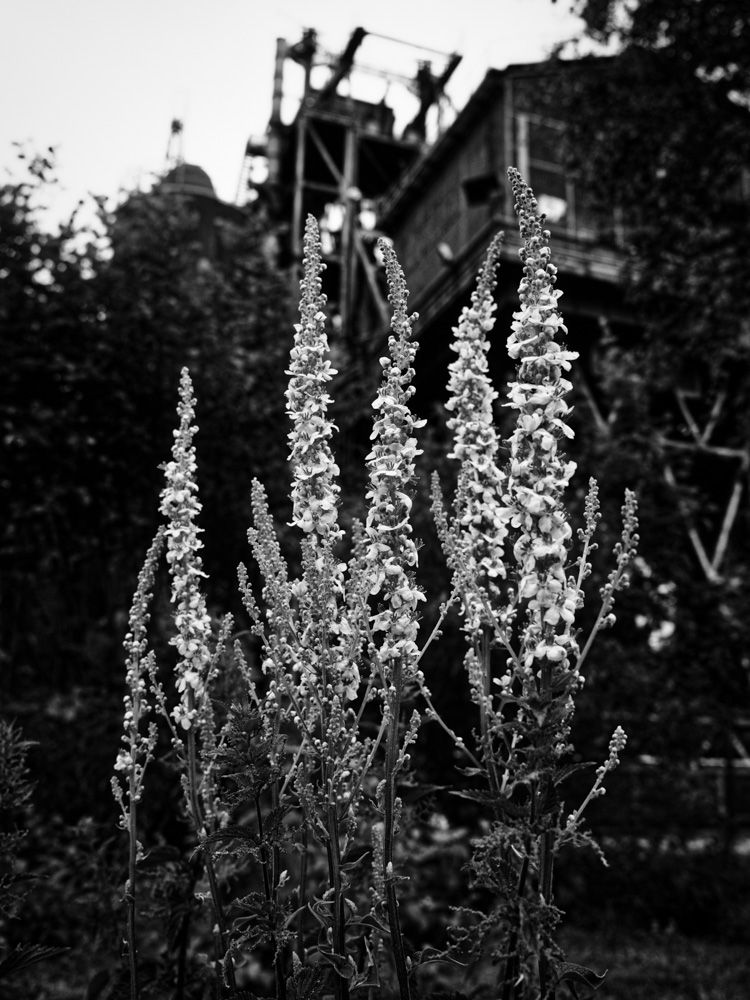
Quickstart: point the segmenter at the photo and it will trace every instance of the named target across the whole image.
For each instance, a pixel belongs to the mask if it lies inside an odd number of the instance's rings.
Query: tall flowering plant
[[[359,736],[359,714],[349,707],[358,694],[360,679],[356,651],[360,640],[346,613],[344,564],[337,550],[343,534],[338,524],[339,474],[329,443],[335,429],[329,414],[327,384],[336,373],[329,363],[321,275],[323,270],[315,220],[307,219],[300,321],[296,326],[288,373],[287,410],[292,426],[289,436],[292,477],[292,524],[301,534],[301,575],[293,581],[283,558],[262,485],[253,486],[253,526],[248,536],[264,581],[262,610],[256,602],[244,567],[239,571],[245,603],[263,647],[263,671],[267,681],[261,703],[263,725],[268,733],[294,732],[294,757],[282,784],[274,790],[274,809],[280,808],[280,796],[294,791],[305,816],[302,873],[307,871],[308,831],[325,849],[330,892],[308,898],[304,875],[299,893],[299,933],[302,938],[303,912],[308,905],[330,937],[318,952],[334,969],[347,964],[346,882],[341,862],[352,832],[349,818],[355,814],[359,792],[352,777],[365,766],[369,749]],[[275,867],[268,882],[271,902],[278,903],[282,872]],[[337,997],[347,995],[346,980],[335,975]],[[280,958],[277,954],[277,991],[286,989],[279,978]]]
[[[400,724],[403,684],[417,674],[417,606],[423,596],[414,579],[417,553],[410,526],[410,485],[418,452],[413,432],[420,424],[409,411],[413,357],[404,280],[392,251],[383,245],[395,314],[389,357],[382,359],[383,381],[374,404],[373,446],[367,459],[370,483],[366,524],[355,524],[348,566],[342,555],[344,534],[338,523],[339,473],[330,445],[335,428],[330,417],[327,384],[335,373],[328,359],[319,235],[312,216],[306,223],[300,314],[290,358],[287,410],[292,426],[289,436],[292,473],[292,524],[301,534],[301,574],[292,581],[282,555],[262,487],[255,483],[253,497],[254,525],[248,535],[264,581],[263,611],[255,601],[245,569],[240,570],[245,602],[263,646],[263,668],[267,681],[262,712],[265,726],[294,733],[295,749],[282,789],[294,792],[306,818],[306,828],[326,850],[328,890],[309,900],[309,908],[329,937],[316,946],[320,959],[335,968],[334,987],[337,997],[347,997],[351,989],[375,982],[379,933],[389,930],[400,987],[408,997],[406,960],[401,939],[393,866],[393,840],[397,819],[396,774],[405,761],[405,745],[416,737],[416,719],[401,740]],[[360,805],[366,791],[373,796],[384,821],[373,833],[376,843],[375,891],[364,968],[352,957],[347,935],[364,926],[348,892],[348,858],[361,831]],[[369,788],[368,777],[380,768],[377,752],[387,734],[382,781]],[[374,737],[363,733],[379,700],[380,714]],[[382,926],[377,908],[383,895],[389,923]]]
[[[127,691],[124,697],[124,709],[122,743],[116,758],[111,786],[115,800],[121,810],[120,827],[127,831],[129,840],[128,873],[124,897],[127,907],[127,949],[131,995],[131,1000],[138,1000],[137,894],[137,863],[143,856],[138,827],[138,805],[143,796],[146,769],[154,754],[158,736],[156,722],[150,718],[153,708],[149,701],[149,679],[154,669],[154,653],[148,651],[147,631],[150,618],[150,604],[158,560],[164,543],[164,529],[160,527],[149,549],[138,582],[129,616],[129,630],[125,638]]]
[[[206,575],[202,569],[200,530],[196,521],[202,508],[198,496],[196,453],[193,441],[197,428],[194,423],[196,402],[188,369],[183,368],[180,379],[178,412],[179,426],[173,433],[172,460],[165,465],[165,486],[161,495],[160,511],[166,520],[166,559],[170,574],[175,634],[169,641],[178,654],[174,672],[177,703],[169,712],[164,691],[153,669],[152,685],[171,733],[173,746],[181,768],[181,781],[188,815],[194,830],[201,843],[225,821],[218,804],[215,783],[216,729],[211,690],[216,679],[227,636],[232,627],[231,616],[226,617],[216,643],[212,642],[212,626],[201,584]],[[215,866],[210,852],[204,851],[203,856],[213,911],[213,921],[217,967],[223,961],[227,980],[234,984],[234,969],[228,950],[227,925]]]
[[[415,738],[420,719],[414,711],[403,744],[400,740],[399,724],[405,686],[418,680],[419,649],[417,644],[419,603],[426,599],[414,576],[419,556],[411,528],[412,484],[415,479],[415,459],[420,453],[414,432],[426,423],[413,415],[408,404],[414,392],[412,384],[416,345],[411,342],[411,325],[417,316],[407,316],[407,284],[393,249],[381,241],[393,313],[388,357],[382,357],[383,379],[373,407],[377,411],[372,433],[373,446],[367,458],[370,486],[367,496],[369,503],[365,531],[367,546],[363,553],[362,575],[368,582],[369,594],[378,601],[375,615],[371,619],[370,655],[381,676],[384,720],[387,726],[384,781],[379,790],[378,801],[383,817],[382,883],[385,895],[393,950],[401,997],[409,997],[407,966],[399,920],[394,863],[394,840],[400,806],[396,786],[397,773],[408,758],[406,750]]]
[[[166,484],[162,492],[160,510],[167,523],[158,530],[142,571],[130,615],[130,630],[126,638],[127,665],[123,745],[118,754],[112,788],[122,813],[121,826],[128,831],[130,844],[129,875],[125,896],[128,907],[128,944],[131,998],[138,997],[136,930],[136,864],[145,854],[138,839],[137,807],[143,795],[146,770],[157,745],[157,724],[151,719],[144,733],[143,724],[156,706],[168,726],[182,787],[187,815],[200,843],[224,821],[218,807],[214,777],[216,729],[210,693],[232,619],[227,616],[217,642],[213,640],[213,628],[201,587],[203,573],[197,519],[201,509],[197,487],[194,436],[195,400],[188,370],[182,370],[179,391],[179,427],[175,430],[171,461],[164,465]],[[175,633],[169,642],[178,652],[174,672],[176,703],[170,710],[168,693],[159,678],[155,654],[147,651],[148,608],[159,556],[164,548],[170,575]],[[227,928],[216,871],[210,854],[203,855],[212,904],[217,961],[227,956]],[[234,969],[228,956],[225,962],[227,982],[234,983]]]
[[[566,331],[558,306],[555,266],[533,194],[515,168],[509,171],[520,226],[523,275],[507,349],[518,368],[506,405],[516,411],[515,427],[507,443],[508,461],[500,470],[491,408],[495,395],[486,378],[488,334],[493,325],[492,278],[499,256],[499,239],[493,243],[472,300],[457,328],[449,386],[454,444],[452,456],[461,462],[454,515],[450,524],[436,490],[435,511],[441,535],[462,601],[464,627],[470,642],[466,658],[470,688],[480,716],[479,760],[472,754],[473,773],[487,780],[494,818],[488,834],[475,843],[473,869],[478,882],[498,894],[499,907],[479,920],[479,938],[500,934],[495,956],[502,962],[502,998],[550,996],[564,979],[599,984],[595,974],[564,962],[553,935],[561,913],[553,906],[553,861],[564,843],[583,844],[588,838],[579,825],[584,807],[599,793],[606,773],[616,766],[626,738],[619,726],[613,735],[608,759],[598,770],[595,784],[582,806],[565,819],[558,786],[575,768],[566,763],[575,695],[583,681],[581,667],[596,630],[614,622],[611,610],[616,590],[624,586],[638,539],[634,495],[626,494],[623,537],[616,551],[616,567],[602,593],[602,606],[591,634],[582,649],[574,622],[584,600],[583,583],[589,573],[592,538],[599,515],[596,483],[592,481],[586,507],[585,526],[577,533],[583,548],[570,573],[572,531],[562,497],[576,466],[559,450],[562,441],[573,436],[566,397],[572,385],[564,376],[577,356],[560,343]]]
[[[336,373],[329,363],[319,235],[312,217],[306,225],[300,321],[295,327],[287,389],[293,530],[300,543],[296,574],[284,558],[262,485],[253,483],[250,545],[262,579],[262,601],[255,598],[247,569],[240,567],[241,591],[257,642],[259,670],[253,670],[237,641],[235,702],[224,725],[217,728],[212,698],[231,619],[215,638],[202,588],[193,393],[187,370],[180,380],[179,422],[160,507],[167,523],[149,556],[134,603],[127,646],[129,692],[115,790],[131,840],[130,915],[135,914],[136,808],[156,741],[155,729],[141,726],[154,701],[169,727],[190,818],[202,850],[212,899],[218,994],[238,991],[237,968],[260,946],[271,950],[277,1000],[321,997],[329,982],[337,1000],[357,989],[378,990],[387,940],[401,1000],[410,1000],[412,971],[401,934],[395,847],[402,807],[398,787],[422,719],[415,710],[406,721],[406,701],[421,692],[430,717],[438,719],[419,664],[441,626],[419,647],[419,607],[426,597],[417,581],[418,547],[410,523],[420,422],[411,411],[415,354],[404,276],[392,248],[381,242],[393,316],[374,412],[364,521],[346,538],[339,522],[339,471],[332,448],[329,383]],[[493,810],[485,834],[475,842],[471,866],[478,884],[494,892],[498,904],[475,919],[465,938],[477,951],[490,941],[501,968],[501,1000],[549,1000],[560,982],[598,984],[596,974],[565,962],[555,942],[553,863],[561,845],[590,843],[581,818],[622,752],[626,737],[618,726],[590,791],[579,807],[565,815],[559,787],[575,767],[567,763],[575,695],[583,680],[581,668],[597,630],[612,623],[615,594],[625,584],[637,541],[635,498],[626,494],[623,533],[593,629],[584,643],[576,627],[599,513],[596,483],[590,486],[578,557],[563,497],[575,467],[562,455],[561,442],[570,437],[567,374],[576,355],[566,349],[547,234],[528,185],[510,170],[523,243],[524,276],[507,350],[518,367],[507,404],[516,414],[515,429],[503,446],[492,417],[497,394],[489,379],[487,358],[494,321],[493,292],[502,243],[493,241],[471,302],[458,321],[449,381],[449,423],[460,473],[452,517],[443,508],[436,483],[435,513],[462,611],[469,688],[481,722],[474,747],[455,737],[473,775],[487,786],[467,791]],[[146,608],[162,535],[171,573],[177,704],[172,708],[145,642]],[[244,887],[225,917],[214,863],[217,853],[233,865],[233,882]],[[138,1000],[135,931],[131,926],[131,997]]]
[[[460,461],[460,473],[456,502],[456,517],[462,528],[456,542],[461,545],[461,562],[453,561],[456,572],[464,567],[466,584],[473,580],[484,588],[487,597],[497,595],[498,582],[506,578],[504,543],[509,529],[500,509],[500,500],[506,487],[506,473],[498,466],[500,441],[494,421],[493,404],[499,396],[488,375],[489,334],[494,326],[496,305],[493,292],[503,238],[497,235],[491,244],[469,307],[463,309],[451,348],[459,357],[449,365],[448,402],[447,409],[454,414],[446,423],[454,435],[454,445],[449,457]],[[470,586],[463,586],[466,627],[474,633],[487,618],[484,599],[477,593],[472,595]]]

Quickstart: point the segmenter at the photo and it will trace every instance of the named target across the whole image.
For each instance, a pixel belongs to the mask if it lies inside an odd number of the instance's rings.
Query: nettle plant
[[[329,363],[319,235],[314,218],[307,221],[301,307],[288,374],[293,520],[300,542],[300,571],[293,576],[282,554],[263,486],[254,483],[249,541],[264,585],[256,597],[244,565],[239,571],[241,593],[260,655],[252,666],[228,619],[212,624],[202,592],[194,432],[195,402],[187,369],[180,380],[180,419],[160,506],[166,522],[152,545],[136,592],[126,644],[128,689],[123,738],[113,785],[130,843],[126,970],[131,996],[161,995],[139,978],[137,885],[153,853],[140,844],[138,810],[159,742],[156,713],[165,721],[197,851],[182,914],[204,907],[209,921],[200,947],[214,954],[189,980],[186,945],[161,980],[181,992],[208,989],[221,996],[301,998],[398,995],[403,1000],[418,995],[420,962],[491,959],[498,967],[496,992],[505,1000],[551,998],[602,982],[595,973],[565,961],[554,935],[562,913],[554,906],[554,859],[564,845],[596,846],[582,825],[582,814],[618,761],[626,737],[618,726],[589,793],[578,808],[566,814],[559,787],[581,764],[571,764],[570,726],[584,661],[596,631],[613,623],[614,594],[625,585],[637,542],[636,498],[625,495],[623,533],[594,627],[584,642],[576,628],[598,515],[597,484],[591,481],[577,557],[563,495],[575,468],[559,451],[569,429],[566,373],[575,357],[558,342],[564,332],[548,241],[532,192],[514,169],[509,170],[523,242],[524,276],[507,350],[519,366],[507,405],[517,410],[515,429],[503,447],[495,428],[487,360],[500,237],[492,243],[471,302],[457,326],[449,383],[453,458],[459,463],[458,488],[449,514],[434,481],[434,513],[455,588],[429,637],[419,637],[420,607],[426,596],[416,579],[419,549],[410,525],[420,422],[410,409],[415,348],[403,274],[391,246],[381,243],[394,315],[372,429],[365,512],[347,537],[339,522],[340,498],[327,384],[335,373]],[[402,935],[398,902],[410,873],[405,853],[396,850],[404,809],[400,792],[411,769],[410,752],[423,719],[436,721],[451,735],[473,781],[468,793],[486,808],[485,833],[473,842],[469,878],[495,902],[483,911],[464,909],[443,941],[414,953]],[[420,665],[452,605],[459,607],[467,642],[466,677],[478,724],[472,746],[452,732],[436,711]],[[172,581],[177,661],[168,685],[147,642],[148,606],[160,552],[165,548]],[[273,971],[266,981],[257,971],[264,960]]]

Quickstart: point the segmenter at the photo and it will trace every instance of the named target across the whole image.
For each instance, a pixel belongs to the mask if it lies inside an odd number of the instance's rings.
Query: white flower
[[[505,479],[496,463],[499,442],[494,425],[493,403],[497,396],[488,375],[489,333],[494,326],[495,305],[493,294],[502,238],[500,234],[491,244],[469,306],[463,309],[451,348],[459,357],[450,364],[449,399],[445,406],[455,414],[446,422],[455,435],[453,449],[449,456],[462,462],[455,508],[456,520],[461,529],[458,536],[459,550],[453,559],[460,564],[464,587],[464,611],[468,632],[475,632],[486,618],[484,602],[476,588],[485,588],[489,582],[505,577],[504,544],[508,529],[500,503]]]
[[[336,524],[340,490],[337,481],[339,470],[334,460],[329,443],[335,428],[328,415],[329,396],[324,387],[336,372],[330,365],[323,307],[325,303],[320,276],[324,267],[321,261],[317,225],[313,216],[308,216],[304,239],[304,277],[301,283],[302,297],[300,304],[301,323],[295,325],[294,345],[290,355],[289,384],[286,393],[288,414],[294,426],[289,434],[290,458],[293,469],[292,499],[293,503],[293,522],[314,540],[324,538],[329,548],[343,535]]]
[[[167,559],[172,579],[172,602],[176,606],[174,616],[178,632],[169,642],[176,648],[180,658],[176,667],[177,689],[181,696],[181,704],[173,713],[175,720],[185,729],[189,729],[197,717],[194,707],[203,697],[207,667],[210,661],[209,641],[211,634],[211,622],[198,581],[205,576],[199,553],[202,545],[195,519],[202,509],[197,494],[195,450],[192,441],[197,428],[193,424],[195,413],[195,400],[188,370],[184,368],[181,372],[179,413],[181,426],[174,433],[173,460],[167,464],[165,472],[167,483],[162,493],[161,512],[169,521],[166,529],[167,545]]]
[[[553,287],[557,269],[549,262],[548,233],[543,233],[532,192],[513,168],[510,173],[524,245],[520,252],[525,272],[519,288],[521,307],[515,314],[507,350],[519,363],[517,379],[510,387],[508,405],[518,410],[516,426],[510,440],[510,475],[503,499],[511,524],[520,530],[512,550],[522,572],[518,596],[529,601],[530,616],[523,634],[521,659],[527,663],[529,658],[562,664],[577,646],[571,634],[576,608],[576,598],[566,587],[565,569],[571,532],[561,498],[574,471],[574,463],[564,461],[558,450],[559,438],[573,436],[565,422],[569,409],[564,397],[571,387],[560,371],[569,369],[577,354],[563,349],[553,338],[567,330],[556,308],[560,292]]]
[[[366,496],[369,501],[365,530],[369,543],[367,573],[369,594],[380,595],[385,605],[372,622],[372,630],[384,632],[380,653],[384,661],[397,657],[402,657],[407,677],[417,654],[417,608],[424,595],[415,582],[413,570],[417,563],[417,548],[412,536],[410,517],[412,502],[408,490],[415,477],[415,459],[421,453],[414,432],[426,422],[416,419],[408,406],[414,390],[411,384],[416,346],[410,342],[411,322],[406,313],[407,290],[401,269],[392,248],[381,241],[380,247],[385,259],[391,301],[394,311],[387,364],[382,358],[383,380],[373,405],[376,415],[371,436],[374,444],[367,458],[370,486]]]

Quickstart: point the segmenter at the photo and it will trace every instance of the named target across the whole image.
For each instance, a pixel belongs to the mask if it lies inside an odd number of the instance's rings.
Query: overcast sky
[[[576,35],[581,23],[569,13],[570,0],[404,0],[68,0],[4,0],[0,81],[3,100],[0,115],[0,167],[15,169],[12,141],[28,141],[33,150],[56,146],[61,188],[48,218],[60,218],[89,192],[115,197],[120,189],[149,185],[154,174],[164,169],[171,120],[184,120],[183,157],[206,168],[221,199],[234,202],[247,138],[264,134],[270,113],[276,37],[298,42],[305,27],[316,28],[322,49],[339,54],[357,25],[370,32],[357,55],[362,64],[413,75],[419,59],[431,58],[436,71],[445,64],[441,56],[375,37],[383,35],[447,53],[457,51],[464,57],[447,90],[459,110],[490,68],[543,59],[555,44]],[[301,72],[286,60],[284,118],[290,121],[300,94]],[[359,96],[379,101],[386,93],[386,82],[375,75],[358,76]],[[386,98],[406,115],[415,113],[407,92],[393,84]]]

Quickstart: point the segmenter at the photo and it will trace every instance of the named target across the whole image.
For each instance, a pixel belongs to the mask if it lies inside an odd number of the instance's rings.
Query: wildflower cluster
[[[416,580],[418,553],[411,520],[420,420],[411,412],[415,355],[404,276],[393,249],[381,240],[393,315],[381,383],[375,400],[365,524],[354,521],[348,564],[341,555],[339,470],[333,451],[328,384],[336,373],[329,363],[320,243],[315,219],[306,220],[300,311],[287,371],[292,520],[300,545],[300,569],[290,575],[261,483],[253,482],[251,544],[263,582],[263,610],[253,595],[248,572],[240,566],[241,589],[257,643],[259,674],[236,642],[238,690],[224,726],[216,729],[209,693],[231,622],[227,621],[211,654],[211,623],[203,596],[194,439],[195,402],[187,369],[181,373],[178,427],[160,506],[168,523],[154,542],[136,592],[128,637],[125,734],[115,770],[128,776],[129,811],[118,783],[114,784],[131,839],[129,918],[131,982],[136,982],[135,932],[136,816],[145,767],[157,741],[154,727],[141,734],[139,722],[149,712],[147,679],[167,719],[210,889],[216,958],[229,989],[235,993],[234,962],[260,944],[271,947],[277,998],[319,995],[328,974],[336,1000],[347,1000],[354,989],[377,989],[387,940],[401,1000],[410,1000],[410,980],[420,956],[407,957],[399,918],[397,834],[402,816],[403,772],[422,720],[418,711],[403,719],[406,698],[417,691],[471,765],[467,773],[488,786],[460,792],[493,810],[481,836],[472,842],[474,883],[498,898],[490,911],[466,930],[464,942],[495,936],[501,1000],[532,996],[548,999],[565,979],[597,985],[595,973],[564,963],[553,934],[561,913],[553,904],[553,859],[562,844],[591,843],[578,824],[588,802],[604,793],[603,780],[617,765],[627,737],[618,725],[588,797],[565,821],[557,787],[571,768],[562,767],[582,662],[595,633],[613,621],[614,594],[625,585],[638,540],[635,497],[627,492],[615,567],[602,590],[602,610],[582,651],[574,628],[599,517],[597,485],[591,481],[577,560],[568,576],[572,533],[562,498],[575,467],[563,457],[559,444],[569,436],[566,373],[576,355],[563,347],[555,268],[532,192],[514,169],[509,172],[523,239],[519,311],[515,313],[507,348],[518,369],[506,404],[518,413],[501,469],[488,361],[501,237],[494,239],[470,303],[456,325],[448,389],[453,458],[461,463],[452,522],[436,499],[438,528],[462,603],[469,687],[481,719],[473,748],[440,720],[419,667],[419,605],[426,597]],[[145,639],[148,600],[162,536],[166,541],[176,625],[178,705],[169,713]],[[236,863],[231,881],[239,883],[256,861],[262,889],[234,901],[234,923],[225,916],[220,858]],[[450,598],[426,645],[438,635]]]
[[[492,279],[500,241],[493,243],[470,305],[454,332],[458,359],[452,363],[449,386],[454,446],[450,456],[461,462],[452,526],[438,497],[434,505],[438,531],[463,599],[464,628],[470,643],[465,659],[472,698],[479,710],[478,757],[459,739],[456,745],[488,783],[487,800],[494,804],[495,819],[474,843],[471,865],[476,882],[499,896],[497,909],[475,929],[480,948],[485,934],[501,923],[501,946],[493,953],[501,964],[502,999],[530,995],[552,996],[554,984],[565,978],[553,932],[560,915],[553,905],[553,861],[561,843],[592,844],[591,837],[577,829],[580,816],[590,800],[603,793],[603,779],[616,765],[626,737],[619,727],[613,736],[607,762],[599,769],[590,795],[565,824],[557,791],[560,760],[567,751],[574,692],[582,681],[580,667],[595,632],[611,622],[615,590],[625,585],[638,538],[634,496],[626,493],[623,539],[616,548],[617,565],[602,592],[602,610],[582,652],[574,628],[576,613],[583,603],[583,582],[591,571],[592,540],[599,517],[597,483],[590,483],[576,574],[567,576],[572,533],[562,497],[576,466],[562,456],[561,440],[574,436],[567,423],[570,410],[565,398],[572,385],[563,375],[577,355],[560,342],[567,331],[559,311],[556,271],[533,193],[515,169],[509,170],[522,241],[523,277],[519,286],[520,308],[514,315],[507,348],[518,369],[506,405],[517,412],[514,430],[507,442],[508,462],[502,471],[495,465],[498,445],[492,420],[493,391],[486,377],[488,341],[484,335],[492,326]],[[497,675],[491,662],[494,647],[503,649],[505,666]],[[505,547],[512,548],[512,564],[505,560]],[[430,718],[437,717],[428,701]]]
[[[124,733],[122,738],[124,745],[118,752],[114,767],[115,771],[126,774],[128,782],[128,794],[131,801],[136,804],[142,797],[145,769],[155,747],[157,735],[155,723],[150,723],[147,734],[141,733],[140,724],[150,713],[152,709],[148,701],[148,678],[153,669],[153,653],[147,653],[147,628],[150,617],[149,608],[157,564],[164,543],[164,529],[160,527],[149,549],[143,566],[139,574],[138,582],[129,616],[129,630],[125,637],[127,690],[124,698],[125,708],[123,722]],[[113,792],[123,811],[123,823],[126,819],[123,794],[117,779],[113,778]]]
[[[603,778],[607,771],[613,770],[620,764],[619,755],[625,747],[627,740],[627,735],[621,727],[617,726],[610,740],[608,758],[606,762],[597,769],[597,776]]]
[[[620,754],[625,748],[627,741],[627,736],[624,730],[618,725],[613,733],[609,743],[607,760],[597,768],[595,781],[589,793],[575,812],[569,815],[566,822],[565,834],[577,843],[575,837],[579,822],[584,811],[592,800],[605,794],[604,780],[607,774],[620,765]]]
[[[339,560],[337,546],[344,536],[337,521],[339,471],[329,444],[334,428],[329,416],[326,384],[334,372],[329,366],[321,276],[322,270],[317,223],[309,217],[306,228],[300,323],[295,327],[287,394],[293,474],[293,525],[301,530],[302,571],[298,579],[290,581],[261,485],[253,484],[254,525],[248,535],[264,580],[264,612],[256,605],[244,569],[241,576],[246,605],[263,645],[263,670],[269,681],[262,705],[265,727],[294,729],[299,745],[283,783],[283,790],[293,791],[310,830],[326,844],[329,888],[313,909],[328,931],[335,961],[344,961],[350,906],[344,906],[347,883],[341,861],[359,827],[357,810],[366,788],[385,817],[382,869],[376,877],[383,885],[394,937],[400,937],[393,887],[393,845],[396,805],[395,776],[404,759],[399,753],[399,714],[403,668],[416,662],[417,602],[424,597],[414,581],[417,553],[409,521],[415,456],[419,454],[413,432],[420,424],[409,411],[414,347],[409,343],[410,323],[405,313],[406,287],[392,251],[387,266],[396,313],[381,388],[375,401],[374,444],[367,461],[370,471],[367,524],[354,526],[349,566]],[[362,736],[362,716],[376,689],[383,697],[381,720],[375,736]],[[388,735],[383,781],[368,782],[368,775],[386,731]],[[381,603],[372,615],[368,597],[380,595]],[[401,751],[415,735],[415,723],[407,732]],[[367,967],[356,974],[363,983],[370,974]],[[338,979],[336,988],[343,996],[347,989]],[[400,965],[405,978],[407,961],[402,955]],[[369,650],[366,676],[364,651]]]
[[[322,293],[322,264],[317,223],[311,215],[307,219],[304,240],[304,276],[301,282],[300,323],[296,325],[290,363],[286,410],[293,425],[289,435],[293,482],[292,489],[293,523],[305,533],[302,542],[303,576],[291,586],[297,602],[301,624],[308,639],[303,645],[300,658],[303,685],[310,681],[318,686],[318,696],[351,701],[356,698],[361,678],[353,651],[357,644],[357,629],[352,627],[345,611],[345,563],[339,559],[335,548],[344,536],[338,524],[339,470],[330,447],[330,440],[336,429],[328,413],[330,399],[325,386],[336,373],[328,359],[329,346],[325,330],[325,297]]]
[[[241,576],[246,605],[264,645],[263,670],[272,681],[267,692],[277,711],[282,694],[290,700],[291,721],[302,728],[306,740],[321,752],[337,737],[328,727],[334,718],[341,736],[341,704],[356,699],[361,679],[356,655],[359,644],[358,613],[352,616],[346,602],[345,564],[335,549],[344,535],[338,525],[339,471],[329,444],[335,428],[328,413],[330,399],[325,386],[335,372],[329,365],[321,276],[323,269],[316,221],[311,215],[307,221],[304,242],[304,273],[300,306],[301,322],[296,324],[290,364],[286,408],[293,426],[289,435],[292,470],[293,525],[302,530],[302,571],[299,578],[290,582],[285,561],[281,554],[264,491],[260,483],[253,483],[253,526],[248,535],[264,580],[264,615],[256,605],[243,567]],[[312,733],[316,719],[324,731],[323,741]]]
[[[369,594],[380,595],[383,605],[373,620],[372,631],[383,633],[379,653],[383,662],[396,658],[403,660],[405,677],[414,672],[417,655],[418,603],[425,600],[424,593],[414,580],[418,556],[410,522],[412,499],[410,488],[415,478],[415,459],[420,454],[414,432],[426,422],[416,419],[408,406],[415,389],[411,384],[414,374],[412,366],[417,348],[411,341],[411,324],[417,316],[407,316],[406,307],[408,293],[402,270],[391,247],[381,240],[380,249],[384,257],[389,287],[389,300],[394,310],[389,341],[389,356],[379,359],[384,371],[383,380],[373,405],[376,415],[371,436],[375,443],[367,457],[370,486],[367,496],[369,504],[365,530],[369,545],[365,555],[370,575]]]
[[[211,623],[199,582],[204,576],[200,555],[201,543],[196,518],[202,508],[197,496],[195,451],[193,437],[197,429],[193,424],[195,413],[195,400],[188,370],[184,368],[181,374],[179,407],[180,427],[174,431],[173,459],[165,467],[166,486],[162,493],[160,511],[169,521],[165,531],[167,542],[167,559],[172,579],[172,601],[176,605],[175,622],[178,632],[169,642],[176,647],[179,657],[176,669],[176,685],[181,698],[173,713],[174,721],[186,731],[195,725],[204,691],[211,657],[209,646]]]
[[[509,171],[524,245],[520,252],[525,272],[519,288],[521,309],[514,314],[508,354],[519,362],[516,381],[510,384],[508,406],[519,410],[515,429],[508,443],[510,454],[505,499],[509,526],[517,531],[512,551],[519,570],[518,599],[528,601],[529,616],[523,634],[520,661],[527,680],[536,674],[535,662],[568,666],[568,657],[578,649],[571,632],[578,598],[565,573],[571,531],[561,497],[575,468],[575,463],[564,461],[557,447],[561,438],[574,436],[566,421],[570,409],[564,399],[572,384],[560,374],[577,355],[561,347],[556,338],[567,331],[557,307],[560,291],[555,289],[556,269],[550,262],[549,233],[543,229],[533,194],[515,169]]]
[[[491,244],[469,306],[464,308],[458,324],[454,329],[455,340],[451,346],[459,357],[449,365],[449,399],[445,407],[455,414],[446,423],[455,435],[453,449],[448,456],[462,462],[455,505],[458,551],[453,560],[463,575],[466,586],[486,586],[496,593],[496,580],[505,578],[504,543],[508,533],[501,502],[504,489],[504,476],[497,464],[499,442],[493,414],[493,402],[499,397],[488,376],[489,334],[494,326],[496,305],[493,294],[502,241],[500,233]],[[465,594],[465,628],[476,632],[482,621],[487,621],[486,601],[475,595]]]
[[[340,491],[337,481],[339,471],[332,454],[329,442],[335,428],[327,413],[330,397],[323,387],[337,373],[327,358],[328,351],[321,277],[323,269],[316,237],[317,230],[314,217],[307,218],[304,240],[305,276],[300,284],[303,294],[300,304],[301,323],[295,325],[295,335],[288,374],[290,379],[286,393],[288,414],[293,424],[289,437],[291,449],[289,458],[293,469],[292,499],[293,503],[293,523],[314,538],[324,539],[330,543],[340,538],[342,533],[337,526],[337,511]]]

